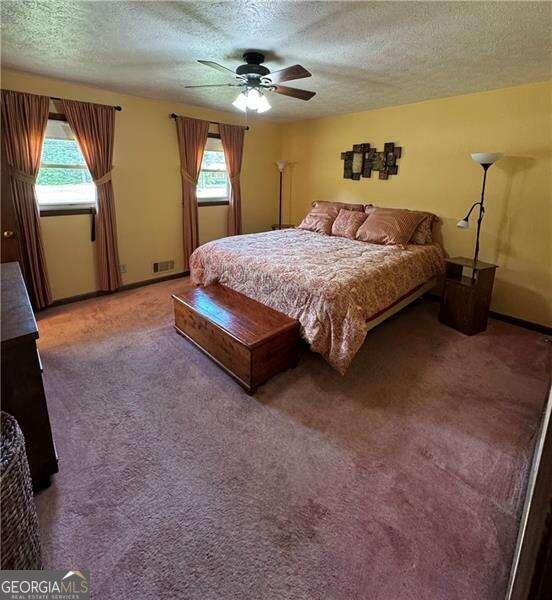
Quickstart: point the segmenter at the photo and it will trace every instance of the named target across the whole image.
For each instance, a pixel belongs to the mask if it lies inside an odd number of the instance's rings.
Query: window
[[[230,190],[224,155],[220,138],[216,137],[208,137],[197,185],[196,195],[200,206],[223,204],[228,204]]]
[[[66,121],[55,119],[48,119],[45,138],[43,146],[39,171],[35,188],[41,215],[62,211],[66,214],[85,212],[91,212],[96,206],[96,188],[78,144],[70,127]]]

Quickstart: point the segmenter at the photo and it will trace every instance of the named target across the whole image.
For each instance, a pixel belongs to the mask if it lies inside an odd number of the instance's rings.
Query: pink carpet
[[[419,301],[373,331],[344,379],[317,356],[304,351],[298,367],[274,378],[250,398],[232,379],[173,330],[170,294],[183,284],[171,281],[46,311],[39,316],[40,349],[60,467],[52,486],[37,497],[47,567],[90,569],[93,599],[288,600],[482,600],[503,598],[512,554],[532,445],[548,382],[550,352],[543,335],[493,320],[487,333],[469,338],[439,323],[435,301]]]

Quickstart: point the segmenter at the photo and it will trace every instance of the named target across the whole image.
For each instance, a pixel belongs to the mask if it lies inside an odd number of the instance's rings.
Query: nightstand
[[[441,300],[439,316],[440,321],[467,335],[473,335],[486,330],[492,294],[495,272],[497,265],[478,261],[475,266],[472,259],[458,257],[446,259],[446,271],[444,288]]]

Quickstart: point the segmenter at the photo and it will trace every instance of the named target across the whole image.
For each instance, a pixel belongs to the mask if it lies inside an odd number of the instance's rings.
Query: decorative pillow
[[[426,218],[428,214],[399,209],[374,208],[368,215],[365,221],[358,230],[356,236],[357,240],[378,244],[391,245],[406,245],[411,239],[416,229],[424,218]]]
[[[367,217],[367,215],[363,212],[341,209],[331,228],[331,235],[336,236],[343,237],[351,239],[355,239],[355,234]]]
[[[361,204],[350,204],[341,202],[313,201],[312,208],[298,227],[304,229],[330,235],[333,223],[341,210],[362,212],[365,206]]]
[[[330,235],[333,223],[336,217],[333,213],[318,206],[317,207],[313,207],[298,226],[298,228],[320,233]]]

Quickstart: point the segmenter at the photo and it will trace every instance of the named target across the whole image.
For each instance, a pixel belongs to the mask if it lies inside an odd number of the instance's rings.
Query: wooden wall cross
[[[389,175],[394,175],[398,174],[398,168],[397,161],[401,156],[402,152],[402,148],[390,142],[384,144],[383,152],[371,147],[369,143],[354,144],[352,150],[341,153],[341,159],[344,160],[344,179],[360,180],[361,176],[366,178],[370,178],[373,171],[379,171],[379,179],[384,180],[388,179]]]

